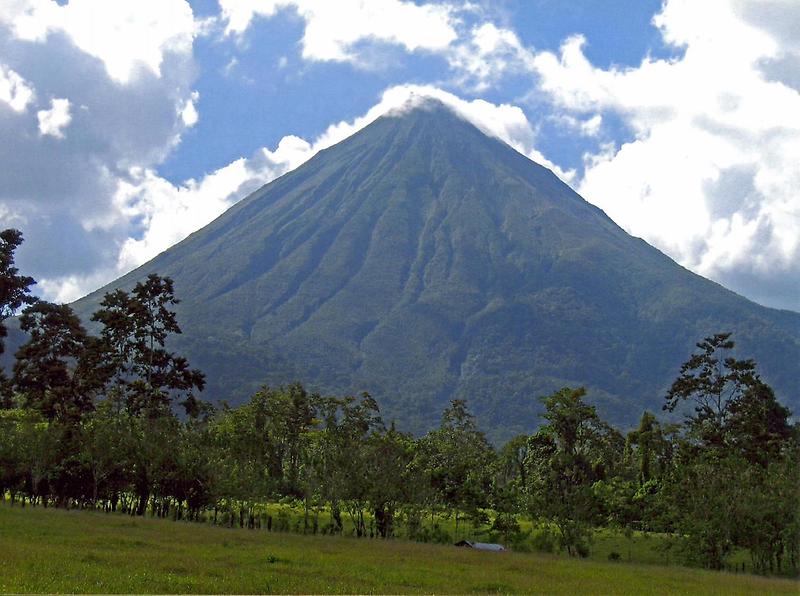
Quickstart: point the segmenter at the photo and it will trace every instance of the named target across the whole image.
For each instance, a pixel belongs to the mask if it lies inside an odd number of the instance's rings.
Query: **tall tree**
[[[168,409],[173,395],[178,394],[185,398],[180,403],[189,414],[198,414],[199,408],[194,391],[202,391],[205,384],[205,377],[199,370],[190,368],[186,358],[173,354],[164,348],[169,335],[182,333],[175,314],[170,308],[180,302],[174,295],[173,281],[151,273],[146,281],[137,283],[130,294],[120,290],[105,295],[100,308],[91,319],[102,323],[101,339],[106,347],[108,360],[115,370],[116,386],[130,412],[135,415],[144,412],[159,416]]]
[[[393,425],[384,432],[374,432],[367,440],[364,462],[367,468],[368,482],[368,499],[371,505],[375,521],[377,534],[384,538],[392,537],[394,531],[394,520],[397,509],[403,504],[414,504],[418,494],[418,478],[414,478],[411,466],[414,457],[415,441],[411,436],[397,431]]]
[[[422,441],[422,447],[428,454],[429,474],[439,502],[446,510],[455,514],[456,528],[457,534],[461,512],[474,515],[481,508],[488,506],[492,479],[492,470],[495,457],[494,451],[483,433],[477,427],[474,416],[468,409],[465,400],[451,400],[450,406],[444,410],[439,428],[428,433]]]
[[[689,415],[690,427],[697,437],[704,445],[721,447],[724,436],[724,428],[728,421],[731,406],[747,391],[761,382],[755,370],[754,360],[738,360],[729,354],[735,345],[729,333],[720,333],[706,338],[697,344],[699,351],[693,354],[681,367],[680,374],[667,392],[664,410],[673,411],[683,402],[688,400],[694,402],[694,415]]]
[[[755,362],[751,360],[738,360],[726,354],[735,346],[728,333],[708,337],[697,346],[702,350],[685,363],[667,395],[666,409],[674,409],[683,399],[695,401],[695,415],[688,417],[685,424],[687,439],[680,446],[670,480],[664,487],[664,501],[670,511],[674,526],[682,536],[689,559],[713,568],[721,568],[735,547],[747,548],[753,557],[754,568],[762,570],[779,568],[786,553],[791,557],[792,545],[799,544],[797,517],[797,450],[789,420],[790,412],[778,403],[772,390],[757,374]]]
[[[737,400],[730,405],[728,419],[725,429],[726,444],[732,450],[738,453],[752,464],[757,464],[764,468],[777,459],[792,437],[792,429],[789,423],[790,411],[778,402],[771,387],[763,382],[759,382],[748,387]]]
[[[627,446],[631,451],[630,456],[635,456],[636,476],[639,485],[643,485],[654,478],[660,479],[669,467],[673,454],[673,445],[666,435],[676,430],[673,424],[664,428],[652,413],[645,411],[642,416],[639,427],[627,434]]]
[[[622,438],[610,436],[614,431],[599,419],[594,407],[584,402],[585,388],[564,388],[541,399],[546,409],[543,417],[548,421],[529,441],[527,465],[529,472],[530,512],[537,517],[543,517],[554,523],[559,531],[560,546],[573,555],[588,555],[588,541],[591,524],[596,517],[600,503],[591,486],[597,481],[604,479],[607,466],[601,464],[614,451],[608,447],[616,444],[619,452],[613,458],[622,457]]]
[[[17,350],[14,368],[14,386],[24,398],[27,405],[36,409],[48,420],[75,421],[84,413],[93,409],[94,396],[105,384],[86,357],[86,346],[89,339],[79,319],[68,305],[58,305],[47,302],[38,302],[25,309],[20,319],[20,328],[28,334],[29,340]]]
[[[310,430],[315,420],[315,406],[318,396],[309,394],[300,383],[294,383],[283,389],[272,389],[265,387],[254,395],[250,404],[259,404],[256,421],[261,443],[265,446],[269,474],[276,482],[276,489],[284,496],[302,496],[302,491],[299,485],[299,473],[301,462],[302,435]]]
[[[32,277],[19,275],[19,270],[14,266],[15,260],[14,252],[23,243],[23,234],[17,229],[5,229],[0,234],[0,355],[4,352],[4,339],[8,334],[4,321],[15,314],[23,305],[29,305],[35,302],[36,298],[30,295],[29,287],[36,283]],[[9,406],[10,392],[6,378],[2,370],[0,370],[0,405]]]
[[[365,511],[370,499],[369,451],[367,447],[369,438],[375,433],[383,430],[378,404],[370,394],[363,392],[359,398],[348,396],[340,399],[332,398],[322,400],[320,410],[322,422],[322,431],[318,445],[322,467],[322,491],[329,504],[334,522],[334,531],[341,532],[342,526],[339,510],[343,505],[349,514],[359,537],[366,535]]]
[[[518,435],[506,443],[501,449],[498,455],[498,482],[503,485],[511,483],[517,483],[520,489],[524,491],[527,486],[527,471],[525,465],[528,452],[528,436],[524,435]]]
[[[86,492],[92,505],[96,506],[101,497],[109,498],[112,503],[112,508],[116,510],[116,505],[126,468],[130,468],[128,460],[129,446],[131,442],[129,434],[130,426],[126,412],[116,412],[112,404],[107,400],[100,403],[94,411],[84,416],[81,422],[79,436],[81,445],[79,458],[86,470],[90,485]],[[119,485],[112,486],[115,479]]]

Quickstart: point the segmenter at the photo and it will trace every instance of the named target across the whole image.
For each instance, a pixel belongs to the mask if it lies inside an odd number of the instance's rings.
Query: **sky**
[[[38,295],[57,302],[72,301],[140,265],[215,218],[243,197],[413,97],[435,96],[487,131],[551,170],[630,233],[646,240],[686,267],[764,305],[800,311],[800,2],[793,0],[442,0],[1,0],[0,5],[0,226],[22,229],[26,241],[16,254],[21,271],[36,278]]]

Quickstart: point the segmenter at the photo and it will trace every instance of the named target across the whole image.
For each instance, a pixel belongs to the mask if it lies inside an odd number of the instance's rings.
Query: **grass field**
[[[596,594],[693,593],[704,594],[798,594],[800,583],[789,580],[711,572],[677,567],[572,560],[552,555],[513,553],[483,553],[442,545],[428,545],[416,543],[227,529],[212,526],[75,511],[12,508],[6,505],[0,507],[0,592],[211,593],[299,592],[308,593],[495,593],[515,592],[561,594],[589,593]]]
[[[589,559],[603,562],[608,561],[610,554],[616,553],[621,561],[629,563],[656,564],[681,564],[682,558],[676,548],[675,540],[666,535],[636,531],[627,537],[612,528],[597,528],[592,535],[589,552]],[[434,522],[449,539],[448,543],[463,539],[486,542],[507,543],[499,533],[490,531],[487,525],[476,528],[466,521],[461,522],[458,533],[452,516],[437,515],[433,523],[427,515],[422,521],[423,526],[429,529]],[[303,509],[296,504],[269,503],[261,506],[262,513],[271,515],[275,520],[284,519],[284,527],[302,533]],[[520,516],[518,520],[521,529],[529,537],[516,545],[516,549],[538,550],[535,538],[546,530],[542,527],[533,525],[530,519]],[[751,564],[748,552],[738,549],[729,555],[726,561],[729,566],[740,569],[743,563],[746,568],[750,568]],[[354,535],[354,525],[347,515],[343,515],[344,535]],[[324,509],[320,514],[319,522],[321,527],[330,523],[329,513]],[[406,538],[406,531],[401,522],[395,529],[399,538]],[[555,540],[556,527],[551,527],[551,537]]]

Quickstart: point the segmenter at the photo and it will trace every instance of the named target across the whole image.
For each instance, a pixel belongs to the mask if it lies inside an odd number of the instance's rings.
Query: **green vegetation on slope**
[[[793,581],[678,568],[578,561],[543,555],[474,552],[449,546],[421,545],[407,542],[306,536],[242,531],[94,513],[0,507],[0,593],[365,593],[491,593],[502,592],[564,594],[640,594],[644,593],[683,594],[796,594],[799,586]]]

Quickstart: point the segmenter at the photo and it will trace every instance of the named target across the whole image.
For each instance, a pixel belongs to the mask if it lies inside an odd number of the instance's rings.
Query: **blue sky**
[[[119,0],[14,0],[0,5],[0,138],[0,220],[23,230],[27,241],[17,256],[20,266],[39,280],[38,293],[50,299],[70,301],[130,270],[213,219],[250,192],[369,123],[382,112],[407,100],[410,94],[437,96],[480,127],[551,169],[633,235],[640,236],[687,267],[765,305],[800,310],[800,44],[800,5],[792,0],[549,1],[545,0],[368,0]]]
[[[403,55],[399,51],[375,70],[363,70],[346,63],[304,63],[299,42],[303,36],[304,22],[288,9],[269,19],[256,19],[244,35],[241,44],[208,36],[195,42],[195,56],[202,66],[195,87],[200,93],[198,108],[204,116],[167,161],[159,167],[159,172],[174,183],[220,167],[263,146],[273,147],[288,132],[308,139],[322,133],[332,122],[353,119],[369,110],[386,87],[399,82],[427,83],[448,78],[446,61],[440,56]],[[555,1],[535,0],[491,3],[497,20],[516,30],[523,44],[556,52],[566,37],[581,32],[590,40],[585,53],[596,66],[637,66],[646,55],[669,57],[680,53],[680,49],[665,46],[651,20],[662,4],[659,0],[619,1],[609,10],[607,1],[589,0],[573,4]],[[547,108],[522,99],[530,90],[529,76],[523,75],[480,93],[463,92],[458,85],[440,85],[465,97],[481,97],[497,103],[511,101],[524,106],[532,118],[545,116]],[[547,134],[542,137],[542,146],[557,163],[579,168],[586,143],[543,120]],[[216,2],[189,2],[198,16],[213,16],[220,10]],[[279,68],[280,58],[287,59],[287,67]],[[617,136],[625,136],[624,127],[618,127]],[[236,66],[225,71],[233,58]]]

